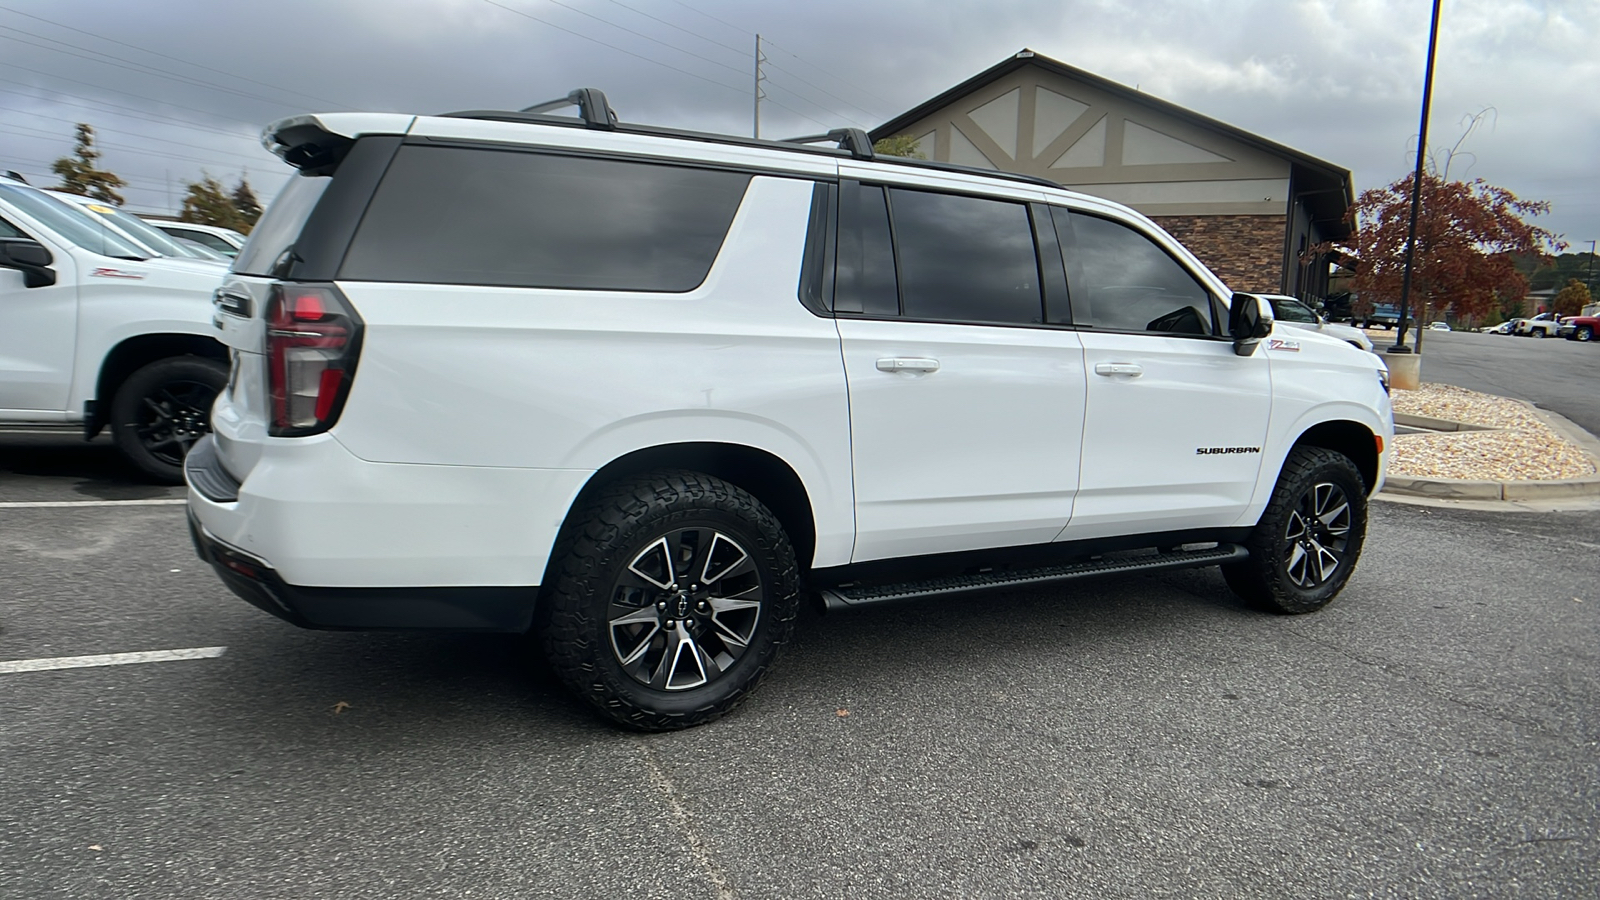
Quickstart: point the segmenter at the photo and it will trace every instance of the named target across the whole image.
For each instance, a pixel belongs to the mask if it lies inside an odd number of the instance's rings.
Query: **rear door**
[[[1078,475],[1084,396],[1082,352],[1076,333],[1048,322],[1045,295],[1065,287],[1053,234],[1046,233],[1043,269],[1034,236],[1034,208],[1021,200],[876,185],[847,180],[842,183],[834,303],[849,389],[857,535],[853,560],[858,561],[1051,541],[1071,516]]]

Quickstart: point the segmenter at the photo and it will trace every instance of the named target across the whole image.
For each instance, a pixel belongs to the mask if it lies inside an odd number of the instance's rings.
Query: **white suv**
[[[1045,583],[1099,573],[1220,564],[1232,588],[1263,608],[1296,614],[1324,606],[1349,579],[1363,542],[1368,497],[1381,486],[1393,422],[1375,357],[1322,334],[1273,331],[1269,304],[1229,290],[1167,234],[1129,209],[1024,177],[873,155],[864,132],[835,131],[836,148],[619,125],[598,91],[573,92],[582,119],[528,113],[334,114],[291,118],[268,127],[264,142],[299,171],[261,219],[217,299],[219,335],[233,349],[234,372],[188,465],[190,516],[199,552],[241,597],[293,623],[317,628],[436,628],[539,633],[559,677],[613,720],[649,730],[715,719],[746,695],[768,668],[807,595],[834,607]]]

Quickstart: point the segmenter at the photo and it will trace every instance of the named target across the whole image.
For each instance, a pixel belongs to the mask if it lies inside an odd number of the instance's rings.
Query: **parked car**
[[[1368,352],[1375,352],[1373,343],[1362,330],[1349,326],[1329,323],[1317,312],[1302,301],[1285,295],[1263,294],[1273,307],[1276,321],[1298,328],[1319,332],[1344,341]]]
[[[227,353],[211,325],[211,291],[219,282],[223,267],[193,259],[165,258],[127,237],[105,217],[11,179],[0,177],[0,429],[80,431],[90,439],[109,424],[117,447],[135,466],[154,479],[181,483],[183,454],[206,432],[210,405],[227,378]]]
[[[1436,321],[1429,324],[1428,329],[1434,331],[1443,331],[1448,332],[1452,330],[1448,323],[1441,321]]]
[[[231,229],[194,223],[182,223],[150,220],[150,224],[175,238],[183,238],[197,242],[230,259],[234,258],[247,240],[245,236]]]
[[[1479,327],[1478,331],[1487,334],[1509,334],[1513,332],[1516,320],[1509,320],[1498,324]]]
[[[1556,316],[1552,313],[1547,312],[1538,314],[1531,318],[1516,320],[1517,324],[1514,329],[1513,334],[1521,336],[1531,336],[1537,338],[1551,337],[1556,335],[1559,323]]]
[[[1600,314],[1595,315],[1583,315],[1568,317],[1562,320],[1560,326],[1560,335],[1570,340],[1585,342],[1593,341],[1600,333]]]
[[[1394,304],[1375,304],[1372,311],[1365,317],[1363,325],[1368,328],[1380,327],[1386,330],[1394,330],[1399,324],[1399,306]],[[1408,329],[1416,325],[1414,317],[1408,314],[1406,318]]]
[[[771,666],[806,596],[839,610],[885,601],[1052,583],[1098,573],[1219,565],[1233,591],[1274,613],[1307,613],[1328,604],[1348,580],[1364,541],[1368,498],[1381,487],[1394,432],[1381,365],[1338,338],[1275,325],[1269,302],[1228,288],[1149,218],[1034,177],[877,155],[863,131],[842,128],[823,146],[620,125],[601,93],[587,88],[535,111],[575,102],[582,118],[491,111],[439,116],[357,113],[298,116],[268,126],[265,142],[298,171],[274,200],[216,296],[217,335],[233,351],[233,376],[187,465],[191,521],[198,552],[242,599],[300,626],[327,628],[424,628],[537,633],[557,677],[608,719],[639,729],[675,729],[718,718],[747,696]]]

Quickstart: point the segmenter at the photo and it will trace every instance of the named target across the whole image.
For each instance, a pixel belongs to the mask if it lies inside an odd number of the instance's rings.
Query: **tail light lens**
[[[356,367],[363,324],[359,316],[333,285],[274,284],[265,314],[266,324],[265,348],[271,415],[268,433],[274,436],[300,436],[324,432],[336,422],[350,388]]]

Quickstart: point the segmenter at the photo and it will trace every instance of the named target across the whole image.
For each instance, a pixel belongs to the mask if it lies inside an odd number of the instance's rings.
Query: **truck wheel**
[[[1583,326],[1576,329],[1574,333],[1575,339],[1581,342],[1588,342],[1594,340],[1594,329],[1590,326]]]
[[[170,484],[183,484],[182,462],[192,444],[209,431],[211,406],[228,379],[228,369],[219,361],[197,356],[182,356],[158,360],[135,371],[116,389],[111,408],[111,425],[115,445],[134,466],[154,480]]]
[[[800,583],[793,548],[776,516],[750,494],[720,479],[694,472],[666,471],[612,485],[572,519],[541,602],[542,638],[551,667],[559,679],[614,722],[644,731],[674,730],[709,722],[729,712],[755,688],[790,635],[800,602]]]
[[[1349,458],[1330,449],[1300,446],[1293,449],[1286,460],[1268,506],[1246,542],[1251,555],[1243,562],[1223,566],[1223,575],[1230,588],[1243,599],[1264,610],[1286,614],[1309,613],[1324,607],[1343,587],[1355,567],[1364,539],[1367,516],[1366,488],[1361,475]]]
[[[1542,339],[1546,337],[1546,332],[1542,329],[1536,329],[1531,332],[1531,336],[1536,337],[1534,338]]]

